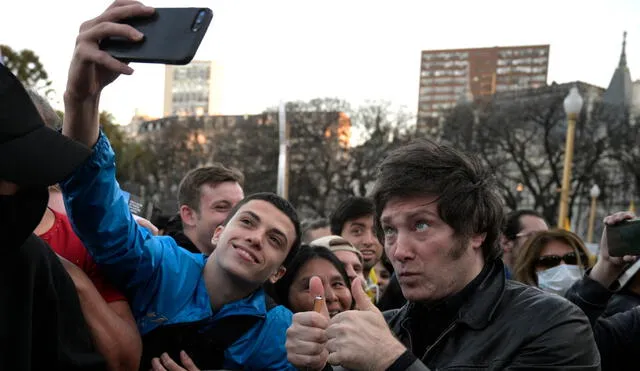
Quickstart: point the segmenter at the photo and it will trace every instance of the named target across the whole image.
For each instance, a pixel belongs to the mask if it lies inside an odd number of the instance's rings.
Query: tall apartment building
[[[194,61],[189,64],[184,66],[175,66],[167,65],[165,71],[164,108],[164,116],[207,115],[212,115],[220,113],[221,88],[220,79],[222,75],[222,70],[220,66],[212,61]]]
[[[461,99],[469,100],[492,95],[497,92],[502,92],[542,87],[546,85],[549,59],[549,45],[523,46],[442,50],[430,50],[422,52],[421,63],[418,119],[438,116],[439,112],[453,107]]]

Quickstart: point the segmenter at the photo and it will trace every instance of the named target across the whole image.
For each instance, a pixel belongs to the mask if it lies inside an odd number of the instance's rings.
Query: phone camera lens
[[[195,32],[196,32],[200,29],[206,15],[206,11],[204,10],[200,10],[202,11],[199,11],[192,27],[192,31]]]

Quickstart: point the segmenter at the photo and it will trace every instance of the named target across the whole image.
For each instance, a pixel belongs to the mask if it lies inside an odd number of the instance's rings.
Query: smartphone
[[[610,256],[619,257],[627,255],[640,255],[640,219],[633,220],[627,220],[614,225],[606,225],[607,241]]]
[[[108,38],[100,42],[100,48],[115,58],[124,62],[155,63],[177,65],[186,65],[193,59],[213,17],[211,9],[207,8],[156,8],[154,14],[149,17],[138,17],[125,20],[121,23],[129,24],[144,34],[143,41],[133,42],[120,37],[114,38]]]

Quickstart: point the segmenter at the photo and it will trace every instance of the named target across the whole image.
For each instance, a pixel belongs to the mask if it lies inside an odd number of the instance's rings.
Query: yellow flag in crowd
[[[571,231],[571,226],[570,219],[567,217],[566,217],[564,222],[563,229],[567,231]]]
[[[635,205],[635,203],[633,199],[630,202],[629,209],[627,210],[635,214],[636,210]]]

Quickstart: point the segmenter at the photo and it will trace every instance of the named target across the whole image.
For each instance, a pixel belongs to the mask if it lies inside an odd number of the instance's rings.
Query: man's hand
[[[76,45],[69,70],[66,90],[64,94],[65,113],[62,133],[66,136],[91,148],[95,145],[99,137],[99,100],[101,91],[121,74],[131,74],[133,71],[128,65],[117,60],[99,48],[99,41],[112,37],[118,37],[133,41],[139,41],[143,40],[143,35],[133,27],[118,22],[131,17],[143,17],[153,15],[154,9],[130,0],[118,0],[99,16],[84,23],[80,28],[80,33],[76,40]]]
[[[134,70],[126,64],[115,59],[106,52],[99,49],[99,42],[110,37],[121,37],[135,42],[143,40],[143,34],[131,26],[117,22],[132,17],[143,17],[153,15],[154,9],[132,0],[118,0],[113,3],[99,16],[82,24],[80,30],[69,71],[65,99],[81,102],[97,98],[104,87],[113,81],[121,74],[130,75]]]
[[[609,249],[607,239],[607,228],[605,227],[602,236],[600,245],[599,258],[596,264],[590,273],[590,277],[604,286],[608,288],[620,275],[624,270],[627,264],[635,261],[636,257],[632,256],[618,257],[611,257],[609,254]],[[636,218],[634,214],[629,212],[618,212],[605,218],[604,221],[605,225],[614,225],[626,220],[632,219]]]
[[[352,284],[352,294],[356,303],[357,310],[340,313],[336,315],[331,319],[329,328],[327,329],[329,357],[328,361],[333,365],[340,365],[348,369],[369,370],[385,370],[399,357],[407,350],[394,336],[388,326],[382,314],[372,302],[363,289],[360,280],[356,279]]]
[[[145,228],[150,231],[152,235],[157,236],[159,232],[158,228],[152,223],[148,220],[144,218],[132,214],[133,217],[137,224]]]
[[[327,339],[326,330],[329,324],[329,313],[324,299],[319,313],[314,311],[302,312],[294,314],[292,324],[287,331],[286,344],[287,356],[290,363],[299,369],[312,370],[322,370],[326,365],[329,354],[326,347]],[[310,279],[309,286],[309,290],[310,294],[314,299],[319,296],[324,298],[324,288],[319,277],[314,276]]]
[[[194,363],[192,359],[182,350],[180,353],[181,362],[184,367],[182,367],[172,360],[167,353],[163,353],[160,358],[153,358],[151,363],[153,371],[200,371],[198,367]]]

